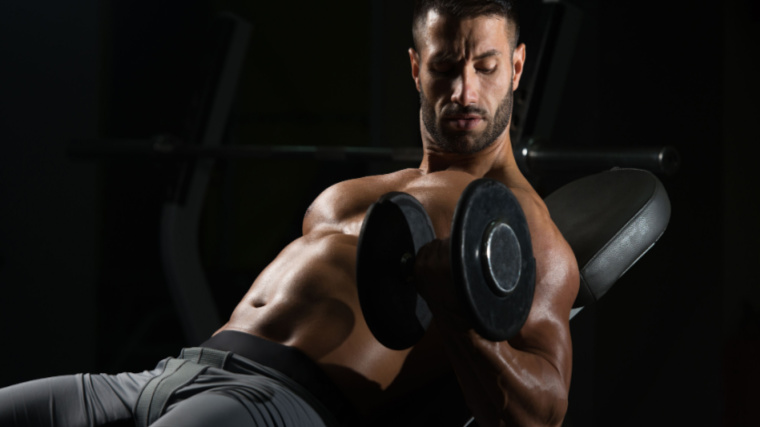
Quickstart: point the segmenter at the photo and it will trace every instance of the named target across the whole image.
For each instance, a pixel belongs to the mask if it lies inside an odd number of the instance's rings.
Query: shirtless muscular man
[[[517,45],[518,26],[509,0],[421,0],[416,2],[413,29],[415,47],[409,50],[412,76],[421,99],[420,118],[424,156],[420,168],[346,181],[328,188],[310,205],[303,222],[303,236],[288,245],[257,278],[226,324],[199,348],[185,349],[180,357],[163,360],[155,370],[136,374],[68,376],[34,381],[0,390],[0,425],[100,425],[135,417],[139,425],[350,425],[369,425],[391,403],[408,396],[440,376],[455,373],[468,406],[480,425],[560,425],[566,412],[572,360],[568,317],[578,289],[579,275],[574,255],[552,221],[543,202],[516,167],[509,134],[513,92],[519,85],[526,53],[524,44]],[[528,221],[536,264],[535,294],[528,319],[518,335],[507,342],[490,342],[473,331],[455,298],[448,259],[450,224],[459,195],[470,182],[481,177],[496,179],[509,187],[518,199]],[[415,279],[435,318],[421,343],[401,352],[384,347],[370,334],[359,305],[354,275],[358,236],[367,208],[383,194],[393,191],[407,192],[421,202],[430,216],[438,239],[421,249],[415,267]]]

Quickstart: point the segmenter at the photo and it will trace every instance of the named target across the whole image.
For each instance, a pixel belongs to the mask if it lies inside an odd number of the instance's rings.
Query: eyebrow
[[[440,63],[454,60],[458,60],[457,55],[450,52],[440,52],[432,56],[430,60],[431,63]],[[476,61],[495,56],[501,56],[502,53],[496,49],[492,49],[472,58]]]
[[[495,49],[494,49],[487,51],[473,58],[475,60],[479,60],[494,56],[500,56],[501,52]]]

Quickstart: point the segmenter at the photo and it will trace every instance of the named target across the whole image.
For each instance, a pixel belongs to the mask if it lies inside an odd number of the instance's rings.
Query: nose
[[[465,106],[476,104],[478,100],[478,83],[476,73],[473,67],[464,66],[462,70],[453,83],[453,88],[451,100],[453,102]]]

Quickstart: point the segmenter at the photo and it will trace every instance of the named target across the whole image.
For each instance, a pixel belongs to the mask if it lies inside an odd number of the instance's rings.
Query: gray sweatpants
[[[233,357],[230,361],[233,369],[205,367],[195,376],[174,389],[152,426],[215,426],[325,426],[333,423],[328,413],[314,397],[287,378],[274,371],[243,358]],[[120,421],[131,420],[136,417],[135,411],[141,391],[150,383],[160,383],[172,376],[162,375],[172,359],[165,359],[153,370],[140,373],[124,373],[116,375],[94,374],[83,374],[55,377],[32,381],[0,389],[0,426],[101,426]]]

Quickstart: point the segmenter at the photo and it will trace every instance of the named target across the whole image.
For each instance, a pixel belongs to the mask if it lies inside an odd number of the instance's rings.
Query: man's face
[[[422,121],[433,145],[443,152],[474,153],[485,149],[506,132],[511,118],[513,90],[518,84],[524,58],[524,46],[520,46],[513,55],[506,19],[498,17],[479,17],[461,20],[439,15],[431,10],[424,26],[418,34],[420,52],[410,51],[413,76],[420,92]]]

